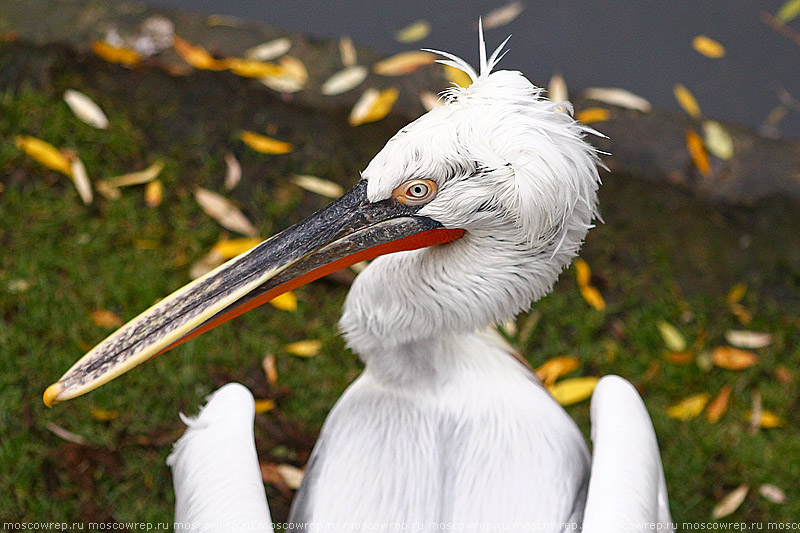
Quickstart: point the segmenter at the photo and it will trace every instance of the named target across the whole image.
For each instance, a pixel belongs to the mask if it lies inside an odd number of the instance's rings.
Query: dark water
[[[656,108],[679,110],[671,89],[678,82],[692,90],[706,116],[758,128],[780,102],[779,94],[783,89],[800,101],[800,45],[763,23],[762,13],[776,13],[784,1],[675,0],[658,2],[550,0],[526,0],[524,11],[511,24],[486,32],[490,48],[511,33],[510,51],[501,66],[524,71],[535,83],[546,84],[553,72],[562,72],[571,91],[598,86],[622,87],[648,99]],[[426,46],[453,52],[473,63],[477,61],[476,20],[493,8],[505,5],[507,1],[467,0],[408,2],[385,0],[147,0],[151,5],[235,16],[332,40],[348,34],[355,41],[387,54]],[[432,23],[431,35],[418,43],[404,44],[394,41],[394,32],[419,18]],[[725,45],[728,54],[722,59],[709,59],[695,52],[691,45],[692,37],[705,34]],[[800,140],[800,114],[797,109],[788,111],[773,133]],[[800,34],[800,18],[788,25]]]

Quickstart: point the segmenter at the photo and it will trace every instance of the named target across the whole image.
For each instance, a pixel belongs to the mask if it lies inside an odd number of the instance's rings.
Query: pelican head
[[[348,192],[321,211],[177,291],[129,322],[83,357],[44,393],[47,405],[80,395],[182,342],[287,291],[345,266],[394,252],[403,252],[380,258],[358,277],[347,300],[341,326],[351,347],[366,358],[373,351],[439,335],[470,331],[516,314],[549,291],[561,271],[576,254],[596,213],[598,178],[596,150],[584,139],[592,130],[572,119],[568,102],[553,103],[518,71],[493,71],[505,42],[488,59],[481,31],[479,72],[455,56],[444,53],[442,63],[461,69],[473,79],[469,88],[452,87],[443,93],[444,105],[432,110],[398,132],[364,169],[361,180]]]

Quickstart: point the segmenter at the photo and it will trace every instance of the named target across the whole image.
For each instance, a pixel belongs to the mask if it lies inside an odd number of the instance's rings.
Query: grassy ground
[[[334,326],[347,288],[324,280],[298,290],[299,308],[294,314],[265,306],[192,341],[84,397],[49,410],[41,402],[41,392],[89,348],[112,331],[92,323],[91,311],[106,308],[126,320],[189,280],[188,267],[225,234],[193,201],[192,186],[218,187],[223,168],[221,154],[207,148],[201,135],[156,146],[140,115],[141,107],[106,101],[112,124],[108,132],[95,131],[74,119],[56,90],[7,89],[0,96],[0,467],[0,515],[22,521],[65,520],[169,521],[174,500],[165,458],[182,429],[177,412],[194,412],[205,396],[227,380],[238,380],[250,386],[258,397],[276,399],[276,410],[257,416],[258,447],[264,462],[303,464],[327,410],[360,370],[355,356],[346,352]],[[707,522],[716,503],[742,483],[752,489],[731,520],[789,522],[800,516],[800,450],[797,382],[800,378],[800,280],[797,205],[779,199],[754,208],[724,209],[705,204],[677,191],[609,175],[601,193],[605,224],[592,231],[583,253],[609,306],[605,312],[593,310],[581,299],[570,268],[551,294],[518,320],[519,332],[510,336],[535,367],[554,356],[575,355],[582,363],[575,375],[621,374],[638,386],[651,413],[660,441],[675,520]],[[141,188],[126,189],[119,201],[98,200],[84,207],[68,180],[35,164],[13,146],[16,134],[31,134],[78,150],[92,175],[106,177],[164,159],[165,202],[157,208],[145,207]],[[726,330],[747,328],[772,334],[772,346],[758,350],[759,363],[743,371],[669,362],[656,323],[661,319],[676,325],[701,361],[706,351],[723,344]],[[282,182],[281,169],[272,169],[260,182],[245,184],[251,217],[265,236],[325,202]],[[666,409],[693,392],[716,394],[725,383],[733,386],[730,408],[718,423],[710,424],[702,415],[685,422],[667,417]],[[746,414],[757,392],[766,408],[783,418],[784,427],[749,432]],[[297,155],[305,167],[295,169],[345,179],[320,151]],[[287,342],[311,338],[324,340],[323,352],[309,360],[288,355],[282,348]],[[737,282],[748,286],[742,305],[753,317],[746,327],[731,311],[725,296]],[[286,487],[268,486],[275,519],[284,518],[288,501]],[[786,504],[771,503],[756,493],[761,483],[775,484],[787,493]],[[259,364],[268,352],[277,356],[278,386],[268,385]],[[47,428],[52,422],[86,439],[85,446],[64,440]],[[568,408],[588,434],[588,401]],[[246,170],[270,159],[237,147]],[[299,146],[314,142],[300,129],[287,136]],[[364,162],[355,157],[340,166],[354,171]]]

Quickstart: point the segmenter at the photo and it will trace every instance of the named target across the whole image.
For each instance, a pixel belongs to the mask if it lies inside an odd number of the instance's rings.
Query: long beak
[[[140,364],[220,324],[299,286],[303,285],[339,269],[392,252],[416,249],[455,240],[463,235],[463,230],[445,228],[433,219],[415,214],[419,207],[405,205],[392,199],[371,203],[366,198],[366,180],[361,180],[347,193],[307,219],[287,229],[180,289],[145,311],[112,334],[75,363],[57,382],[46,389],[43,402],[48,406],[89,392]]]

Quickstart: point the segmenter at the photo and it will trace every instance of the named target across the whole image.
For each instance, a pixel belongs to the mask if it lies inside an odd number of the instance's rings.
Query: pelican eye
[[[432,180],[428,179],[415,179],[404,183],[398,187],[393,191],[392,196],[399,202],[408,205],[420,205],[428,202],[434,198],[438,190],[436,183]]]

